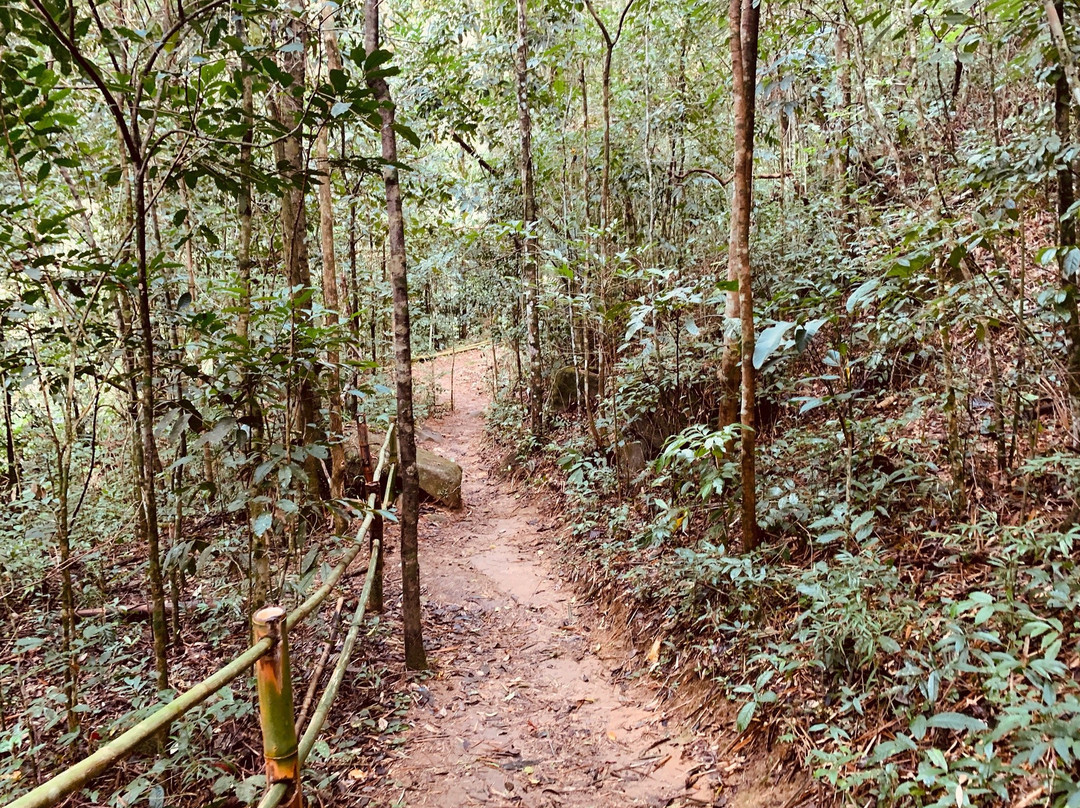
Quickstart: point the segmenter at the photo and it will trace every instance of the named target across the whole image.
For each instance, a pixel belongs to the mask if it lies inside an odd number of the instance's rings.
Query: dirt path
[[[626,672],[642,671],[641,658],[628,665],[629,651],[604,630],[601,614],[577,601],[552,564],[562,526],[528,497],[488,473],[483,414],[491,393],[488,364],[482,352],[474,351],[455,358],[455,411],[424,425],[421,443],[463,465],[465,506],[460,512],[428,511],[421,520],[420,539],[426,644],[435,675],[416,686],[404,744],[369,805],[453,808],[477,805],[568,806],[667,806],[728,804],[726,784],[743,765],[744,757],[718,761],[715,742],[688,731],[667,714],[646,676],[630,682]],[[439,359],[435,371],[442,387],[449,389],[449,359]]]

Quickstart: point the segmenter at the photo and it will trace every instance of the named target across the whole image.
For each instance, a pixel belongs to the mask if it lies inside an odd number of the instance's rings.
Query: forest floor
[[[804,806],[805,775],[780,769],[769,755],[751,753],[729,727],[700,728],[649,676],[650,659],[611,629],[601,605],[583,602],[559,571],[570,562],[560,544],[567,528],[553,504],[531,489],[516,488],[492,472],[496,450],[485,431],[484,413],[491,400],[490,356],[478,349],[417,366],[417,379],[440,386],[440,415],[428,420],[419,434],[421,444],[463,466],[463,508],[457,512],[426,507],[420,523],[421,575],[430,676],[401,684],[413,695],[402,744],[384,760],[382,780],[361,790],[360,805],[454,808],[477,805],[565,806]],[[388,593],[397,591],[396,566],[388,561]],[[451,366],[453,361],[455,409],[448,411]]]

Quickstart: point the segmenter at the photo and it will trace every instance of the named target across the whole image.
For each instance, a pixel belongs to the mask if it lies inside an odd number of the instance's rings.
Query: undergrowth
[[[763,522],[772,536],[755,554],[741,554],[733,528],[737,469],[724,451],[734,433],[694,423],[670,439],[658,457],[631,482],[621,480],[608,454],[597,452],[572,418],[560,420],[537,456],[531,438],[511,429],[520,407],[500,404],[490,415],[493,433],[521,436],[509,451],[518,467],[553,480],[569,506],[575,572],[586,586],[626,605],[638,640],[663,639],[657,674],[675,678],[691,670],[734,699],[735,729],[769,742],[781,740],[842,803],[907,806],[1022,805],[1080,806],[1080,576],[1075,559],[1080,546],[1080,527],[1055,526],[1047,514],[1023,519],[982,508],[975,520],[946,519],[951,504],[933,461],[904,430],[920,412],[917,400],[902,409],[857,421],[866,452],[837,453],[833,419],[792,439],[779,432],[763,449]],[[1018,480],[1025,489],[1040,490],[1058,480],[1066,496],[1077,469],[1072,458],[1050,452],[1030,460]],[[887,440],[889,463],[877,460]]]

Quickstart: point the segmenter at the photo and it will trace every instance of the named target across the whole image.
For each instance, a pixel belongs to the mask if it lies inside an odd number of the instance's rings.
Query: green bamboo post
[[[295,723],[287,629],[285,619],[286,611],[280,607],[272,606],[258,610],[253,616],[253,627],[256,641],[269,637],[274,644],[270,652],[261,658],[255,666],[267,780],[268,786],[280,783],[291,785],[290,792],[284,805],[288,808],[303,808],[302,792],[299,774],[298,744]]]

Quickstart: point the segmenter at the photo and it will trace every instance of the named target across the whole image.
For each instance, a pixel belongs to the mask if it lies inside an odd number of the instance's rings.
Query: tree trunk
[[[254,500],[259,493],[253,485],[253,471],[262,460],[263,442],[263,424],[262,411],[257,402],[254,375],[246,365],[241,372],[242,408],[249,421],[250,439],[246,442],[249,459],[242,470],[242,480],[249,493],[247,512],[251,570],[249,610],[253,612],[266,604],[270,589],[270,573],[265,534],[257,535],[252,526],[265,507]],[[240,184],[238,196],[239,236],[237,250],[237,264],[239,297],[236,327],[236,334],[242,349],[247,350],[252,306],[251,248],[253,219],[251,178],[254,117],[253,86],[251,76],[245,71],[241,78],[242,88],[242,108],[245,125],[240,148]],[[235,27],[237,39],[246,43],[246,28],[242,14],[237,14]]]
[[[302,18],[303,7],[300,0],[291,0],[292,13],[288,16],[287,37],[301,47],[281,53],[282,68],[293,77],[292,85],[277,92],[275,100],[277,122],[288,132],[275,147],[278,165],[284,165],[284,175],[287,185],[281,200],[284,263],[292,307],[292,355],[300,377],[294,383],[293,397],[296,402],[293,430],[302,437],[303,445],[309,446],[319,442],[321,438],[317,425],[319,406],[313,373],[307,369],[309,363],[298,358],[308,341],[307,332],[312,322],[311,300],[307,293],[311,286],[307,233],[306,196],[307,184],[306,163],[300,122],[303,115],[302,99],[293,94],[293,89],[306,87],[306,27]],[[313,455],[308,455],[305,465],[310,493],[315,499],[320,497],[320,484],[323,479],[319,463]]]
[[[2,481],[4,488],[13,488],[17,496],[20,489],[20,475],[16,456],[13,432],[12,403],[11,393],[7,387],[5,378],[3,382],[3,412],[5,431],[5,456],[6,460],[5,473]]]
[[[613,37],[597,12],[591,0],[586,0],[586,7],[600,30],[605,46],[602,73],[602,109],[604,126],[603,135],[603,160],[601,182],[601,226],[604,232],[603,239],[604,254],[607,259],[610,242],[608,230],[610,226],[610,207],[611,121],[611,72],[614,49],[621,37],[626,18],[634,0],[627,0],[621,13],[615,33]]]
[[[395,113],[388,85],[383,77],[368,75],[368,84],[380,104],[382,159],[388,218],[389,266],[394,312],[394,341],[399,461],[402,483],[400,516],[403,616],[406,666],[415,670],[426,669],[427,664],[422,635],[417,531],[419,499],[419,481],[416,457],[411,349],[411,335],[402,200],[397,167],[397,146],[394,128]],[[378,0],[364,0],[364,43],[367,54],[373,54],[379,47]]]
[[[1080,446],[1080,310],[1077,299],[1078,294],[1076,273],[1071,274],[1066,271],[1067,250],[1059,250],[1058,257],[1062,288],[1066,296],[1065,302],[1068,316],[1064,325],[1067,342],[1067,386],[1070,408],[1070,433],[1074,447]],[[1072,166],[1064,163],[1057,172],[1057,210],[1059,221],[1059,245],[1065,248],[1076,247],[1076,230],[1074,217],[1065,215],[1074,204],[1075,196]],[[1062,66],[1055,84],[1054,117],[1056,132],[1063,144],[1071,142],[1071,118],[1070,113],[1071,99],[1069,80],[1064,68],[1068,55],[1063,53],[1058,55]],[[1059,28],[1064,24],[1064,4],[1059,0],[1055,5]],[[1060,37],[1054,36],[1058,49],[1068,47],[1062,30]]]
[[[754,122],[757,52],[760,6],[752,0],[731,0],[729,24],[731,33],[735,142],[733,192],[729,254],[729,277],[735,276],[738,281],[739,315],[741,329],[741,403],[742,549],[749,552],[758,545],[758,527],[756,518],[755,417],[756,376],[753,362],[755,341],[749,238],[753,183]]]
[[[852,104],[852,96],[850,76],[850,54],[847,36],[846,19],[841,18],[836,31],[835,54],[840,90],[840,110],[837,122],[833,146],[834,167],[837,197],[840,219],[840,238],[842,246],[846,248],[855,230],[854,211],[851,204],[851,195],[848,177],[849,167],[850,129],[848,118]]]
[[[138,287],[136,299],[141,341],[140,360],[140,385],[139,429],[142,455],[141,474],[142,489],[141,495],[147,542],[150,592],[153,609],[152,619],[153,639],[159,690],[166,690],[169,686],[167,647],[169,643],[163,577],[161,563],[155,468],[157,455],[154,428],[155,393],[154,386],[154,337],[150,308],[147,250],[147,216],[145,172],[141,164],[137,163],[132,166],[134,174],[134,209]]]
[[[531,139],[531,118],[528,95],[527,42],[527,0],[517,0],[517,14],[518,36],[515,58],[515,70],[521,150],[521,177],[525,236],[518,242],[522,246],[529,373],[529,413],[531,430],[534,437],[539,437],[543,431],[543,389],[540,347],[539,304],[539,269],[538,260],[539,246],[536,234],[536,208]]]
[[[334,220],[331,172],[329,157],[329,125],[325,124],[320,128],[317,138],[317,167],[320,174],[319,203],[324,305],[326,309],[325,325],[329,332],[337,329],[339,307],[337,268],[334,243]],[[344,495],[345,455],[343,440],[342,399],[340,372],[340,356],[332,334],[327,350],[330,445],[331,462],[330,479],[330,497],[340,500]],[[328,72],[343,70],[343,66],[334,26],[334,4],[326,3],[323,14],[323,38]],[[334,532],[339,535],[344,534],[347,528],[347,521],[341,508],[336,506],[332,509]]]

